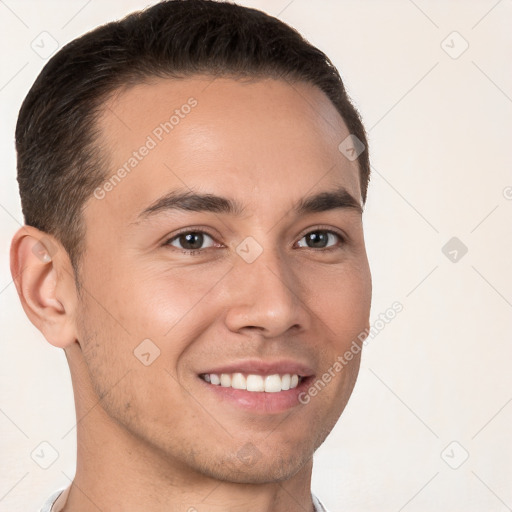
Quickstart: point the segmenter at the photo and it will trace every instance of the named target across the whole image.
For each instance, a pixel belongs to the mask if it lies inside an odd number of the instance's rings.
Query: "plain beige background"
[[[512,353],[512,249],[512,66],[511,1],[341,0],[243,0],[238,3],[259,8],[291,24],[329,55],[339,69],[369,131],[373,172],[365,218],[366,236],[374,283],[372,322],[379,332],[365,348],[359,380],[348,406],[334,431],[317,453],[312,488],[332,512],[353,511],[378,512],[472,512],[512,510],[512,374],[509,369]],[[71,385],[64,353],[50,346],[24,316],[7,266],[10,238],[23,221],[15,176],[14,127],[21,102],[52,50],[90,29],[148,4],[140,0],[84,0],[52,1],[5,0],[0,2],[0,116],[1,120],[0,257],[0,436],[1,442],[0,511],[37,510],[49,494],[73,478],[75,459],[75,423]],[[382,328],[376,321],[397,300],[404,310]]]

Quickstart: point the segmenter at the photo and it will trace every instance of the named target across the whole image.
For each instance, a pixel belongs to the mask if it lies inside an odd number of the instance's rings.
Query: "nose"
[[[309,328],[310,312],[305,302],[306,298],[306,291],[303,284],[292,267],[277,250],[265,249],[255,260],[249,263],[242,258],[237,259],[234,269],[229,275],[228,300],[228,310],[225,320],[227,327],[234,332],[241,332],[245,330],[258,330],[262,336],[270,338],[281,336],[291,329],[297,331]]]

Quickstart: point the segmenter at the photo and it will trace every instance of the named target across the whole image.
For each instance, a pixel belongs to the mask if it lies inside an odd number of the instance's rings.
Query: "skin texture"
[[[268,79],[247,81],[199,76],[180,80],[157,79],[126,89],[109,98],[99,122],[102,150],[109,160],[109,178],[142,146],[154,129],[193,96],[198,104],[114,187],[101,199],[90,197],[83,212],[86,224],[85,254],[81,271],[82,295],[77,293],[68,256],[57,240],[46,234],[42,244],[53,245],[51,262],[42,261],[32,250],[44,234],[29,226],[20,229],[12,241],[11,267],[26,314],[51,344],[65,349],[73,382],[77,414],[77,473],[63,509],[67,512],[103,511],[312,511],[310,484],[313,454],[334,426],[352,393],[359,367],[359,353],[306,405],[299,404],[283,412],[254,413],[217,398],[197,375],[210,368],[251,358],[264,360],[289,359],[308,364],[319,378],[369,325],[371,278],[365,249],[361,212],[352,207],[296,216],[292,206],[303,197],[342,186],[360,203],[361,193],[357,161],[350,162],[337,148],[350,132],[323,92],[309,85]],[[230,197],[245,205],[241,216],[207,212],[165,211],[141,223],[136,216],[159,197],[178,188]],[[199,254],[183,254],[188,247],[175,238],[178,230],[208,233]],[[250,264],[236,252],[238,244],[251,235],[264,251]],[[342,233],[346,240],[330,236],[327,248],[308,247],[306,234],[322,229]],[[147,367],[133,353],[144,339],[150,339],[161,354]]]

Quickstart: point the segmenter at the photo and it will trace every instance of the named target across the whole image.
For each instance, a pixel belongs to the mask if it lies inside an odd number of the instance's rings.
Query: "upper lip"
[[[311,376],[314,372],[308,365],[298,362],[290,360],[265,361],[252,359],[239,361],[209,369],[205,371],[200,372],[200,375],[205,374],[240,373],[265,375],[282,374],[296,374],[302,376]]]

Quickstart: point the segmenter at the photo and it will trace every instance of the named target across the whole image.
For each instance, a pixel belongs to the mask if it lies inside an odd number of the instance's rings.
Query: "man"
[[[232,4],[202,0],[168,1],[99,28],[71,42],[47,63],[21,107],[16,133],[19,185],[25,224],[12,238],[11,269],[25,313],[51,344],[65,350],[72,378],[77,416],[77,470],[71,486],[52,495],[42,510],[56,512],[113,511],[258,511],[289,512],[326,510],[311,492],[312,457],[337,422],[351,394],[358,373],[361,344],[369,323],[371,284],[361,219],[369,178],[369,164],[365,131],[337,72],[325,55],[285,24],[261,12]],[[339,357],[350,349],[353,356],[341,364]]]

